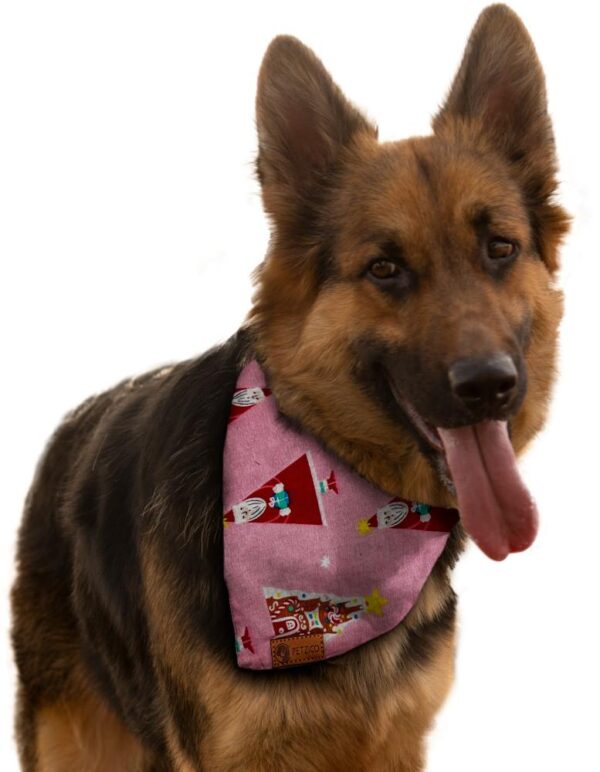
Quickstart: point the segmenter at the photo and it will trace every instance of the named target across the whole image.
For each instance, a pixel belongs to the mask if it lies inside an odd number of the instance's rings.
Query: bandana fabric
[[[410,610],[446,543],[450,531],[458,519],[458,511],[393,497],[368,483],[308,435],[294,430],[281,418],[260,366],[254,360],[241,371],[233,398],[224,452],[224,568],[236,638],[237,661],[241,668],[268,669],[298,665],[340,655],[396,627]]]

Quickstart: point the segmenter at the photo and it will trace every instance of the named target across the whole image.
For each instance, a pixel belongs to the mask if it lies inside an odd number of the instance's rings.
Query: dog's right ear
[[[349,103],[315,54],[293,36],[279,36],[272,41],[264,57],[259,76],[256,104],[258,143],[257,171],[262,186],[265,209],[279,229],[284,228],[314,202],[339,158],[341,151],[350,145],[357,134],[366,132],[376,137],[376,129],[358,110]]]

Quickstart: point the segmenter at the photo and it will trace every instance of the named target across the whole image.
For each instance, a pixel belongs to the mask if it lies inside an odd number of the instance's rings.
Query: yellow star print
[[[370,595],[365,596],[366,613],[374,613],[379,616],[383,615],[382,607],[388,604],[388,600],[380,594],[378,589],[376,587]]]
[[[359,520],[357,524],[357,528],[358,532],[362,535],[369,533],[370,529],[370,527],[367,519],[363,518],[364,519]]]

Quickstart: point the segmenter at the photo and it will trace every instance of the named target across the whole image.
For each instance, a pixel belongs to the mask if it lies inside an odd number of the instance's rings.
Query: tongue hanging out
[[[453,429],[438,428],[448,464],[456,489],[461,520],[466,530],[481,549],[492,559],[503,560],[509,553],[525,550],[533,543],[537,532],[538,518],[536,506],[517,469],[515,456],[508,434],[506,422],[494,421],[485,421],[475,425]]]

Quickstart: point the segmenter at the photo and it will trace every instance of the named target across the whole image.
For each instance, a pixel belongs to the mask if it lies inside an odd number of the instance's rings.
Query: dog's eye
[[[382,280],[391,279],[397,276],[399,272],[399,267],[396,263],[386,260],[381,259],[373,262],[368,269],[370,275],[378,280]]]
[[[493,260],[505,260],[516,256],[517,250],[517,246],[515,243],[505,239],[496,238],[489,241],[487,247],[488,253],[488,257]]]
[[[361,276],[365,277],[380,290],[393,296],[398,297],[404,297],[409,290],[414,286],[416,280],[414,275],[410,269],[397,260],[391,260],[384,257],[379,257],[372,260],[364,270]]]

